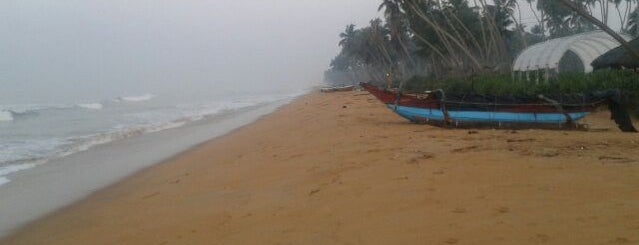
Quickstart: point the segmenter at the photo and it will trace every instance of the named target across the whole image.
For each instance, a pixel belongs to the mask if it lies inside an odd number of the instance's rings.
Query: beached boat
[[[362,87],[376,97],[397,114],[415,123],[425,123],[439,126],[468,127],[529,128],[578,128],[583,127],[575,122],[585,117],[602,105],[608,105],[616,122],[623,131],[630,132],[636,132],[628,114],[619,103],[620,93],[614,90],[602,92],[574,95],[564,95],[559,98],[550,98],[541,95],[537,97],[498,97],[475,95],[458,95],[446,94],[443,90],[439,90],[422,94],[403,94],[396,91],[382,90],[370,84],[361,84]]]
[[[338,92],[353,91],[355,87],[356,86],[348,85],[350,86],[345,86],[329,87],[325,87],[320,89],[321,92],[327,93],[334,92]]]

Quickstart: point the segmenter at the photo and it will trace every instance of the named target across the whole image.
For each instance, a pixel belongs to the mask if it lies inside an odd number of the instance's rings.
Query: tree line
[[[378,10],[383,13],[383,18],[372,19],[367,26],[359,27],[352,24],[347,26],[343,32],[339,34],[341,51],[330,63],[330,67],[325,74],[325,80],[334,83],[345,83],[375,81],[397,81],[420,77],[435,79],[461,78],[479,75],[510,73],[511,65],[517,54],[530,45],[549,39],[566,36],[598,29],[595,25],[581,14],[556,0],[382,0]],[[633,36],[639,36],[639,0],[572,0],[572,7],[579,8],[580,12],[595,16],[604,25],[616,27],[615,31]],[[532,17],[523,19],[522,12],[532,13]]]

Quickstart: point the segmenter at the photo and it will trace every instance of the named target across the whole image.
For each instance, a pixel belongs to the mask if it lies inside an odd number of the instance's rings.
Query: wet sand
[[[32,169],[18,172],[9,176],[12,181],[0,187],[0,240],[20,227],[61,208],[83,199],[88,195],[94,192],[119,181],[139,171],[159,163],[212,138],[224,135],[232,130],[251,123],[263,116],[269,114],[288,102],[284,100],[227,112],[190,123],[184,126],[131,137],[95,146],[87,150],[61,158],[51,160]]]
[[[639,244],[639,135],[620,133],[602,112],[584,121],[591,124],[592,132],[536,130],[452,130],[412,124],[395,115],[365,92],[345,92],[330,94],[314,93],[301,98],[252,124],[192,149],[164,163],[141,172],[115,185],[93,194],[86,199],[29,225],[3,242],[3,244],[541,244]]]

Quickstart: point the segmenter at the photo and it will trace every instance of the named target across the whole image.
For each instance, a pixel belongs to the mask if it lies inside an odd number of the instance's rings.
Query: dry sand
[[[639,135],[619,133],[603,113],[587,119],[597,130],[593,132],[530,130],[452,130],[408,123],[388,110],[371,96],[361,92],[308,95],[251,125],[197,147],[167,162],[137,174],[82,201],[28,226],[3,242],[7,244],[540,244],[639,244]]]

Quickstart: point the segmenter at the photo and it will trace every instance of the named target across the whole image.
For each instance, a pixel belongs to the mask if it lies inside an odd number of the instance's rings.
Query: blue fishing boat
[[[601,106],[608,105],[612,113],[614,119],[622,130],[628,132],[636,132],[628,114],[620,104],[620,92],[614,90],[601,92],[582,94],[562,95],[558,98],[550,98],[542,95],[535,97],[504,97],[473,95],[447,95],[441,90],[420,94],[403,94],[396,91],[383,90],[369,84],[361,84],[362,87],[380,100],[390,109],[402,117],[414,123],[423,123],[440,126],[453,127],[486,127],[509,128],[584,128],[576,122],[585,117]]]

